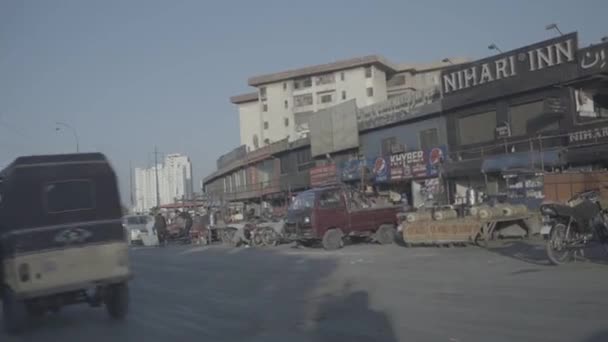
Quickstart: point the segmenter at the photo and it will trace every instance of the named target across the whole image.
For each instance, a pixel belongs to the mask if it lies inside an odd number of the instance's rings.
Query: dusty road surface
[[[287,246],[267,249],[181,246],[133,250],[131,255],[135,278],[131,285],[132,309],[126,322],[114,322],[107,318],[103,309],[92,309],[84,306],[68,308],[31,323],[28,332],[19,337],[10,337],[0,333],[0,341],[164,341],[410,341],[483,342],[516,341],[555,342],[559,341],[608,342],[608,264],[601,260],[562,267],[548,267],[541,249],[521,242],[511,242],[490,251],[474,247],[446,248],[405,248],[397,246],[356,245],[334,252],[312,249],[298,249]]]

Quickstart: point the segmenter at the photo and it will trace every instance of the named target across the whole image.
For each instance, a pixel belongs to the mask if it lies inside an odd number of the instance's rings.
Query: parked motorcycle
[[[548,240],[546,244],[546,252],[549,259],[553,264],[558,265],[567,263],[577,258],[577,253],[584,258],[584,250],[592,241],[599,242],[608,254],[608,212],[602,208],[599,201],[600,195],[599,190],[588,190],[575,195],[565,204],[554,203],[541,205],[540,212],[547,218],[551,226]]]

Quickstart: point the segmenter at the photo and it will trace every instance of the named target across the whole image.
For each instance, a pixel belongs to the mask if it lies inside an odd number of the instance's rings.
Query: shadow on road
[[[543,266],[552,266],[547,256],[544,241],[536,240],[503,240],[501,241],[491,242],[490,246],[488,246],[487,250],[495,253],[532,264]],[[584,249],[584,254],[585,260],[581,262],[588,262],[608,265],[608,254],[599,245],[593,244]]]
[[[112,322],[103,309],[91,309],[84,305],[69,307],[58,314],[48,315],[31,323],[29,331],[19,337],[9,337],[0,332],[0,340],[5,341],[44,340],[44,342],[81,340],[94,341],[201,341],[312,341],[359,340],[396,341],[389,320],[381,313],[370,309],[368,294],[363,291],[344,291],[332,292],[328,284],[338,282],[330,276],[338,268],[337,260],[329,254],[304,255],[287,253],[270,249],[169,247],[162,249],[145,249],[132,253],[132,266],[135,277],[131,284],[131,309],[126,322]]]
[[[333,296],[321,304],[314,318],[316,325],[314,341],[384,341],[388,342],[397,341],[396,337],[391,324],[387,316],[383,313],[370,308],[369,296],[367,292],[359,290],[360,291],[349,291],[345,294]]]
[[[608,341],[608,330],[604,330],[590,336],[584,340],[582,341],[585,342],[603,342]]]
[[[491,242],[487,249],[488,251],[536,265],[547,266],[551,266],[546,254],[544,245],[538,241],[514,240],[504,240],[502,241]]]

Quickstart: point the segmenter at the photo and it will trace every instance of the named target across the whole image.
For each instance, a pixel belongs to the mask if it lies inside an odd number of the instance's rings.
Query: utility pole
[[[158,157],[158,151],[156,145],[154,149],[155,169],[155,174],[156,194],[156,206],[158,210],[160,207],[160,198],[159,187],[158,168],[158,160],[157,155]]]

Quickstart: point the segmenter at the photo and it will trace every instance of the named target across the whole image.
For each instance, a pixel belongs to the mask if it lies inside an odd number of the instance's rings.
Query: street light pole
[[[488,46],[489,51],[490,50],[495,50],[502,54],[504,52],[495,44],[493,43]]]
[[[563,34],[557,25],[558,24],[552,23],[545,26],[546,31],[547,30],[552,30],[552,29],[556,30],[559,34],[561,36],[563,36]]]
[[[56,122],[56,125],[58,126],[62,126],[68,128],[72,133],[74,137],[76,145],[76,152],[79,153],[79,140],[77,132],[73,127],[63,122]],[[58,131],[62,129],[59,127],[56,127],[56,131]]]
[[[442,60],[443,63],[448,63],[452,65],[456,65],[448,58],[445,58],[443,59]]]

